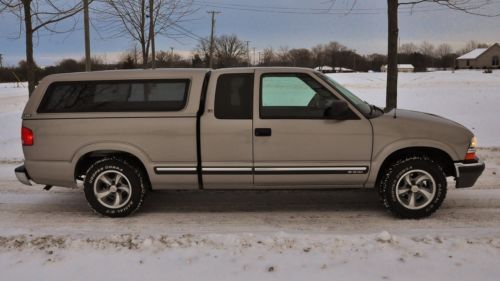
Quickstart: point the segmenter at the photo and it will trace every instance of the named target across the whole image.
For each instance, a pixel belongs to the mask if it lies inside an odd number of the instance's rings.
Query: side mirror
[[[345,120],[349,118],[351,116],[351,112],[348,105],[346,101],[340,100],[335,100],[329,107],[325,109],[324,113],[324,117],[327,119],[341,120]]]

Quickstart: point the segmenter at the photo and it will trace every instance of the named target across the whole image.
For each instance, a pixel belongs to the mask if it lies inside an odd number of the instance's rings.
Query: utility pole
[[[255,65],[256,63],[256,55],[255,57],[256,52],[256,48],[254,46],[253,48],[253,57],[252,61],[253,63],[251,64]]]
[[[3,54],[0,54],[0,68],[3,68]]]
[[[149,27],[149,34],[151,41],[151,48],[152,62],[152,66],[151,64],[152,69],[155,69],[156,60],[155,55],[155,39],[154,20],[154,0],[150,0],[149,3],[149,16],[150,20]]]
[[[214,43],[214,37],[215,23],[216,23],[215,19],[215,15],[221,13],[220,11],[216,11],[212,10],[213,11],[207,11],[207,13],[211,14],[211,32],[210,41],[209,60],[209,68],[213,68],[213,61]]]
[[[91,64],[90,41],[89,20],[89,5],[88,0],[83,0],[84,20],[84,27],[85,47],[85,69],[87,72],[91,71]]]
[[[134,64],[137,65],[138,61],[138,54],[137,45],[134,45]]]
[[[247,40],[243,42],[246,42],[247,59],[247,66],[250,66],[250,58],[249,47],[249,43],[252,41]]]

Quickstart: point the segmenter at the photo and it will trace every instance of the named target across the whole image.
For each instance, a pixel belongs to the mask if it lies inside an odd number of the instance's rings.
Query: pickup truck
[[[43,184],[47,190],[54,186],[82,188],[90,207],[99,214],[112,217],[127,216],[140,208],[148,191],[164,189],[278,189],[371,188],[378,190],[383,205],[395,215],[404,218],[422,218],[430,215],[439,208],[447,193],[447,177],[454,177],[457,188],[472,187],[484,169],[484,165],[475,155],[476,139],[471,132],[460,124],[432,114],[396,109],[386,112],[360,99],[329,77],[312,69],[271,67],[267,68],[253,68],[121,70],[50,75],[41,80],[24,108],[21,134],[25,163],[14,171],[23,184]]]

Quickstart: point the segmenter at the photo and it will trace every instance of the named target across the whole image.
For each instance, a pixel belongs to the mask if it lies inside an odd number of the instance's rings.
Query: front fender
[[[456,161],[460,159],[461,155],[454,150],[451,146],[445,143],[433,140],[427,139],[415,138],[410,139],[404,139],[395,141],[373,152],[370,173],[365,186],[370,187],[374,186],[379,172],[382,165],[385,160],[392,154],[398,151],[403,149],[416,148],[431,148],[440,150],[449,155],[452,160]]]

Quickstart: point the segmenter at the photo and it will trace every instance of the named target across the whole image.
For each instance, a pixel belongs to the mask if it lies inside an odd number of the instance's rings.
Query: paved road
[[[102,217],[91,212],[81,191],[56,188],[50,191],[42,191],[40,187],[29,189],[12,180],[0,181],[0,215],[1,235],[34,234],[71,234],[95,236],[130,233],[141,234],[169,234],[240,233],[244,232],[261,233],[270,233],[279,231],[305,233],[333,233],[338,234],[361,233],[373,233],[385,230],[403,234],[425,232],[466,235],[471,231],[476,235],[482,232],[489,234],[500,233],[500,189],[486,189],[450,190],[442,208],[430,218],[416,221],[395,219],[382,208],[375,192],[364,190],[301,191],[249,191],[151,192],[140,212],[131,217],[120,219],[111,219]]]

